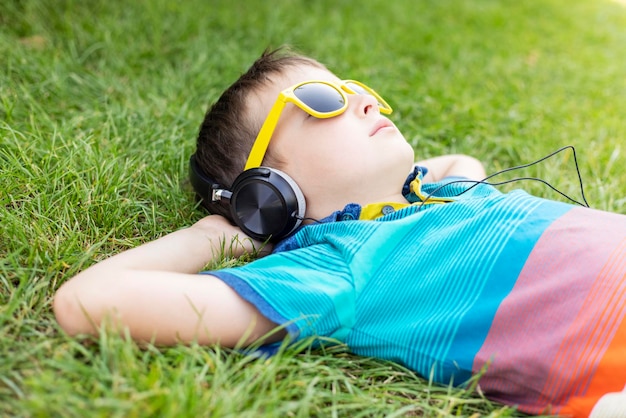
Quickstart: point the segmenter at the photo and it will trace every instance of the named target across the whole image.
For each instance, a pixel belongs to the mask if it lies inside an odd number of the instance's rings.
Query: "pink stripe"
[[[486,340],[474,360],[473,369],[476,373],[489,362],[486,374],[480,379],[480,387],[490,398],[520,405],[521,411],[540,414],[549,402],[558,409],[574,391],[584,390],[593,372],[593,367],[610,341],[612,331],[618,325],[624,313],[624,293],[626,284],[626,250],[623,244],[626,239],[626,216],[581,208],[574,208],[557,220],[544,232],[531,253],[511,293],[502,303],[495,317]],[[607,304],[614,304],[616,311],[607,310]]]

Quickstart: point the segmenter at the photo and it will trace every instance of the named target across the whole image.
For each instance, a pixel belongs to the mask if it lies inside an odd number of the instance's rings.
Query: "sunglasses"
[[[297,84],[280,92],[278,97],[263,124],[255,140],[245,166],[245,170],[260,166],[265,155],[271,138],[276,127],[281,114],[287,103],[292,103],[310,115],[317,118],[331,118],[344,113],[348,106],[348,99],[347,94],[371,95],[377,100],[379,111],[384,114],[392,114],[392,109],[382,97],[371,88],[357,81],[347,80],[336,82],[312,80]]]

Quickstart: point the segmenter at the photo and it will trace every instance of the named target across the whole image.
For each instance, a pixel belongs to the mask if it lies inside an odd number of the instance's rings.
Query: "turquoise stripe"
[[[388,341],[385,347],[366,347],[365,355],[378,355],[382,350],[389,356],[394,357],[402,352],[392,343],[398,341],[397,347],[404,346],[404,363],[426,376],[432,371],[437,381],[448,382],[452,376],[457,384],[470,377],[472,360],[476,350],[460,352],[459,341],[468,342],[459,336],[469,321],[469,334],[473,337],[472,344],[480,346],[492,317],[487,314],[484,331],[475,337],[472,331],[476,326],[476,318],[468,321],[467,317],[474,310],[482,311],[481,296],[494,280],[502,280],[497,271],[496,261],[503,257],[501,269],[508,263],[509,256],[502,252],[512,233],[522,221],[528,205],[539,205],[539,200],[527,198],[523,193],[510,201],[500,198],[492,199],[489,220],[479,215],[484,203],[472,199],[465,202],[457,202],[454,206],[434,208],[414,216],[424,216],[424,219],[409,218],[387,223],[381,233],[388,234],[388,238],[380,241],[380,234],[371,235],[378,266],[377,271],[368,271],[371,263],[355,261],[362,268],[357,272],[373,279],[371,288],[358,303],[362,307],[371,303],[367,298],[371,292],[373,300],[385,300],[388,306],[373,306],[371,310],[361,311],[360,327],[368,333],[353,336],[349,343],[359,346],[365,343],[364,335],[377,335]],[[403,306],[405,322],[392,323],[379,320],[380,314],[385,308],[391,314],[395,305],[408,304],[401,289],[411,287],[416,275],[420,278],[420,290],[412,306]],[[407,243],[412,239],[423,239],[416,254],[407,254]],[[440,260],[442,256],[452,261],[439,266],[427,260]],[[430,239],[443,231],[446,238],[445,243]],[[395,277],[399,285],[376,283]],[[420,265],[426,274],[423,278],[415,267]],[[456,260],[462,260],[463,270],[454,264]],[[363,255],[363,259],[371,258],[371,250]],[[517,271],[509,271],[513,276],[512,283],[517,275]],[[406,270],[414,272],[412,277],[407,277]],[[476,247],[476,243],[485,241],[484,245]],[[440,359],[433,368],[433,359]]]

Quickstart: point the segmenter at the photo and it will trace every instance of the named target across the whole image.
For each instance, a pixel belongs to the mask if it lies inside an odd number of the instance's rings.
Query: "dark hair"
[[[263,122],[254,118],[247,106],[249,95],[271,82],[271,75],[281,74],[288,68],[300,65],[307,65],[325,68],[322,64],[310,58],[295,53],[289,48],[283,47],[272,51],[267,50],[230,86],[208,110],[201,125],[197,140],[196,159],[200,168],[205,174],[223,187],[230,187],[238,175],[243,171],[245,162]],[[212,213],[224,216],[232,222],[232,218],[229,209],[224,204],[203,201],[203,205]]]

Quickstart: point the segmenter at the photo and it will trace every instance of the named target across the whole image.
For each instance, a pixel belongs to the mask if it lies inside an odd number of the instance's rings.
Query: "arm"
[[[458,154],[453,154],[435,157],[417,162],[416,164],[428,168],[428,172],[424,178],[424,182],[436,182],[446,177],[455,176],[465,177],[472,180],[483,180],[486,176],[485,169],[480,161],[470,156]]]
[[[197,274],[206,264],[217,259],[225,251],[236,257],[253,250],[254,243],[248,238],[239,240],[244,234],[221,216],[213,215],[205,218],[188,228],[177,231],[154,241],[116,255],[90,267],[62,285],[55,295],[53,309],[59,323],[68,334],[97,334],[99,328],[104,322],[120,330],[128,328],[133,339],[161,344],[196,341],[202,344],[218,343],[231,348],[239,343],[249,344],[274,329],[276,325],[260,314],[257,309],[243,299],[232,289],[215,277]],[[278,341],[285,333],[275,333],[265,342]]]

